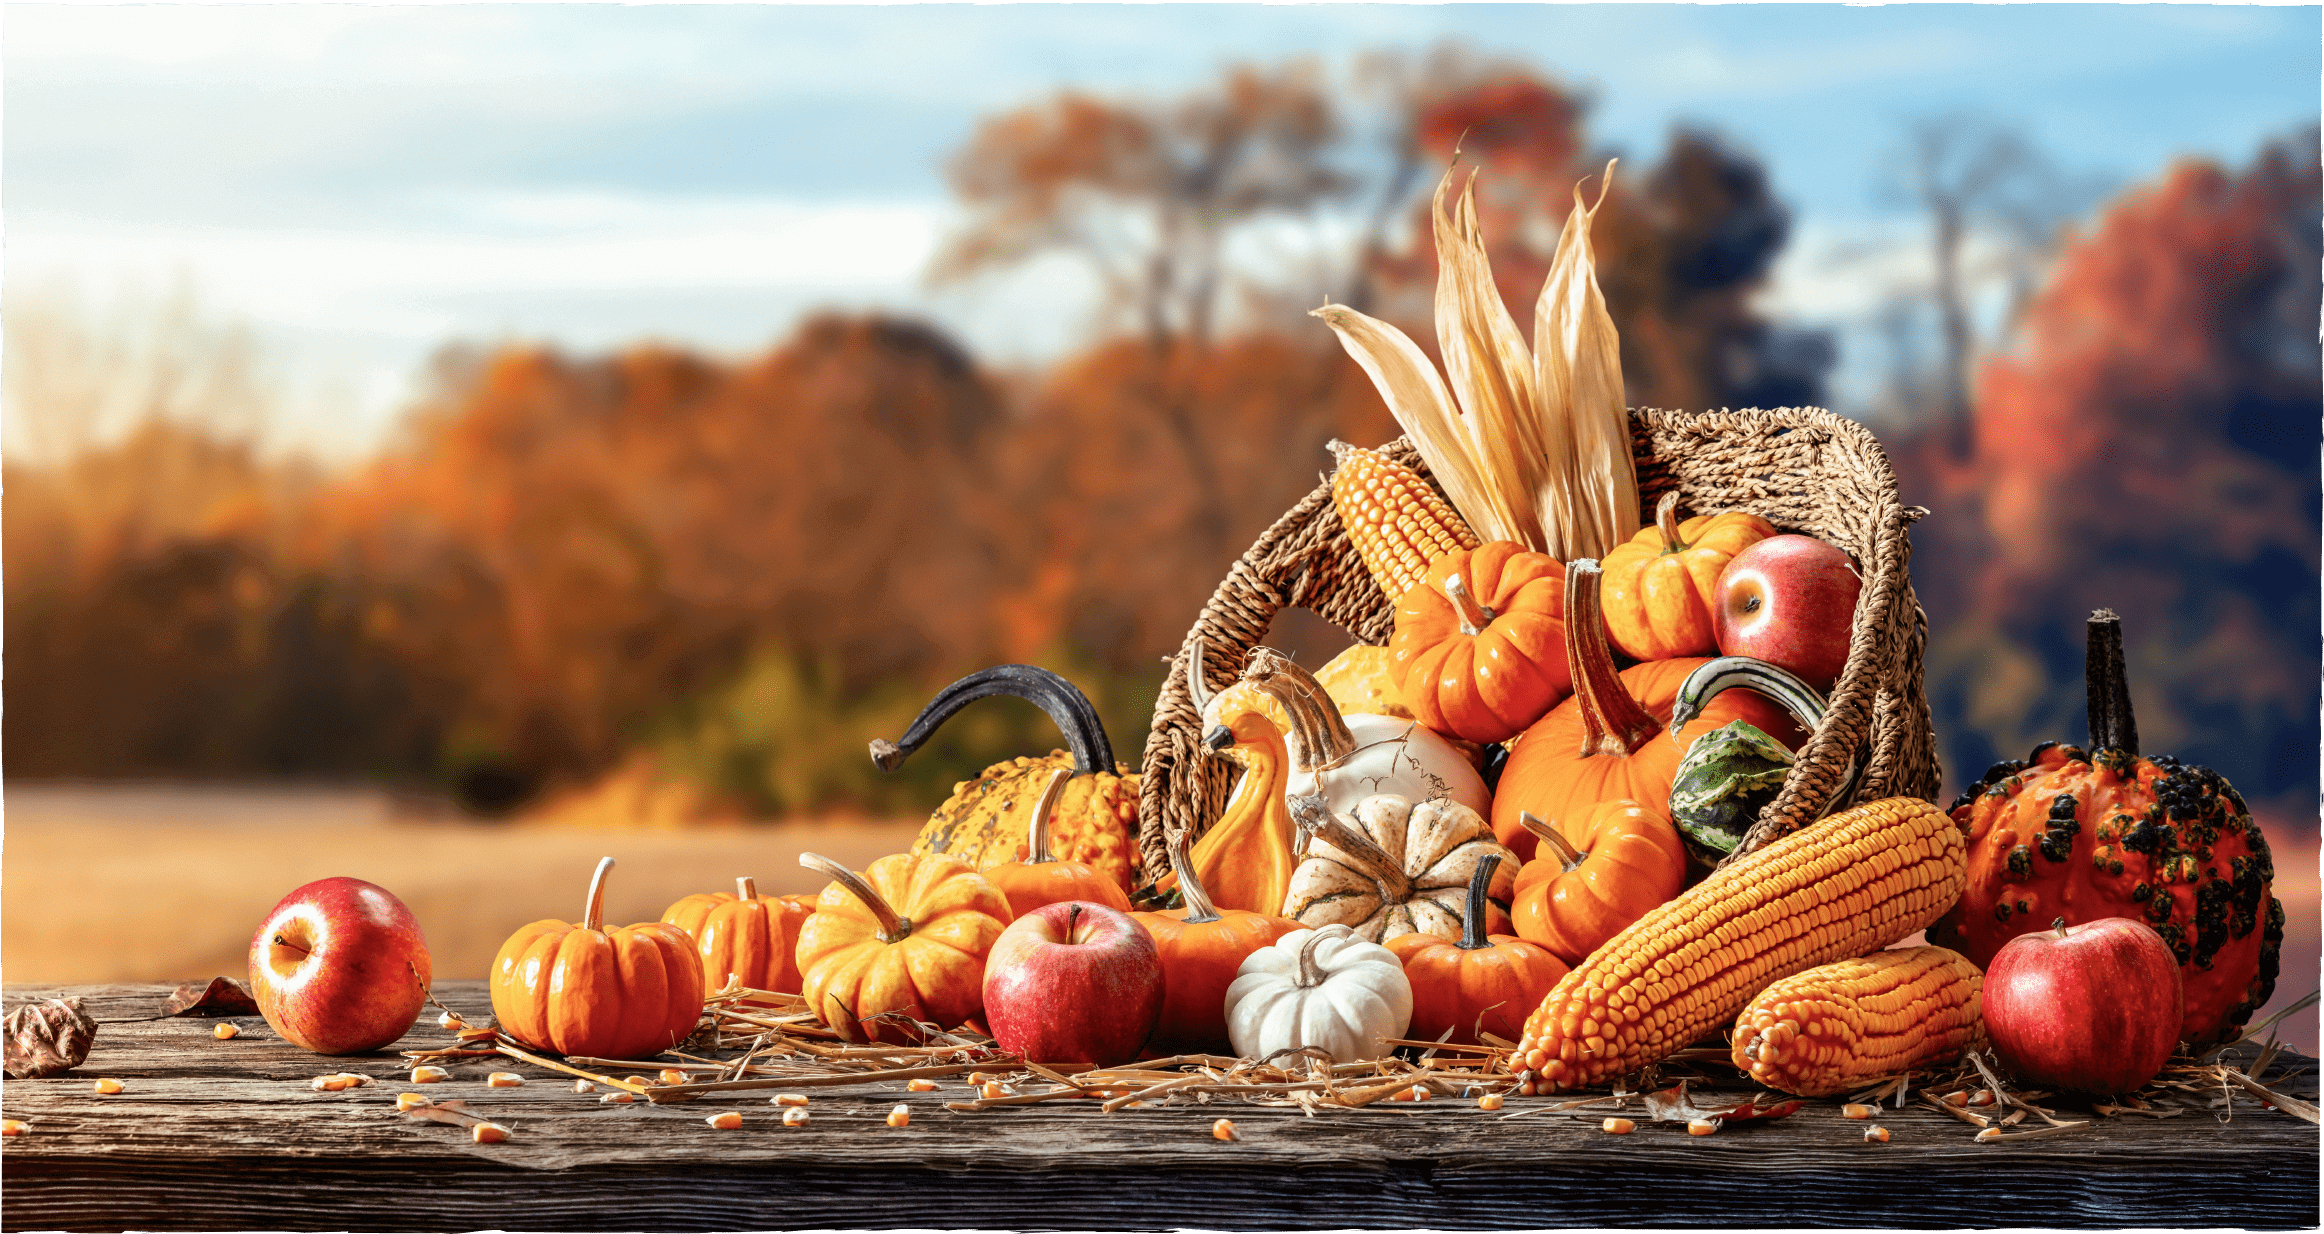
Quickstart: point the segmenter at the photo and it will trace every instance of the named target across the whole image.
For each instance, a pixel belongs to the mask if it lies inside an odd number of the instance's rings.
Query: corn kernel
[[[94,1091],[101,1095],[114,1095],[123,1091],[123,1084],[119,1080],[111,1078],[100,1078],[94,1082]]]
[[[721,1130],[730,1130],[739,1129],[742,1125],[743,1120],[739,1112],[727,1111],[705,1118],[706,1123],[713,1128]]]
[[[1392,1101],[1407,1102],[1414,1100],[1417,1088],[1407,1088],[1398,1090],[1390,1095],[1388,1099]]]
[[[916,1078],[909,1081],[906,1086],[908,1091],[919,1092],[927,1092],[936,1091],[939,1086],[935,1080],[924,1078]]]
[[[1711,1119],[1695,1119],[1688,1122],[1687,1127],[1688,1133],[1693,1136],[1707,1136],[1715,1133],[1719,1128],[1719,1120]]]
[[[794,1107],[784,1110],[782,1122],[784,1126],[793,1128],[806,1126],[809,1120],[809,1113],[806,1109]]]
[[[444,1068],[433,1066],[420,1066],[413,1069],[410,1075],[410,1082],[416,1084],[425,1084],[449,1081],[452,1077],[450,1072]]]
[[[1426,1101],[1431,1099],[1434,1091],[1426,1085],[1415,1085],[1411,1090],[1411,1100],[1416,1101]]]
[[[32,1129],[31,1125],[23,1121],[14,1119],[0,1119],[0,1136],[9,1137],[17,1137],[30,1133]]]
[[[690,1077],[687,1072],[677,1069],[663,1069],[658,1075],[662,1083],[675,1085],[689,1083]]]
[[[483,1122],[471,1126],[472,1141],[479,1144],[503,1142],[509,1138],[509,1131],[500,1125],[488,1122]]]
[[[988,1081],[980,1087],[980,1096],[987,1099],[1003,1097],[1009,1094],[1009,1090],[1003,1085],[997,1082]]]
[[[990,1083],[997,1083],[1000,1077],[992,1073],[977,1071],[969,1073],[968,1082],[979,1086]]]
[[[419,1093],[406,1092],[398,1095],[395,1102],[398,1112],[405,1112],[417,1107],[431,1104],[431,1099]]]
[[[595,1083],[587,1079],[576,1079],[573,1083],[573,1092],[578,1093],[589,1093],[595,1091],[596,1087]]]
[[[771,1099],[773,1104],[786,1107],[803,1107],[809,1104],[809,1099],[805,1094],[785,1093]]]
[[[1601,1130],[1609,1134],[1624,1135],[1632,1133],[1635,1129],[1635,1122],[1626,1118],[1610,1117],[1603,1120],[1601,1124]]]
[[[1498,1093],[1487,1093],[1477,1098],[1477,1107],[1482,1110],[1492,1111],[1502,1109],[1504,1102],[1504,1096]]]
[[[1842,1108],[1843,1117],[1854,1120],[1863,1120],[1871,1118],[1876,1109],[1872,1106],[1858,1103],[1847,1103]]]
[[[230,1022],[221,1022],[214,1027],[212,1036],[219,1040],[226,1040],[236,1038],[240,1033],[239,1027]]]
[[[451,1030],[464,1024],[463,1019],[456,1013],[446,1009],[438,1018],[437,1022],[440,1029]]]
[[[323,1091],[334,1092],[341,1091],[352,1086],[344,1076],[335,1075],[314,1078],[309,1085],[315,1091]]]
[[[1215,1121],[1212,1130],[1214,1138],[1221,1141],[1230,1142],[1240,1141],[1241,1137],[1238,1130],[1233,1122],[1223,1118]]]
[[[636,1095],[626,1090],[619,1090],[605,1094],[600,1098],[601,1104],[627,1104],[636,1102]]]
[[[1864,1141],[1869,1142],[1887,1143],[1890,1139],[1890,1132],[1884,1127],[1876,1125],[1866,1129],[1864,1133]]]
[[[896,1104],[889,1112],[886,1119],[887,1125],[892,1128],[905,1128],[909,1126],[910,1120],[910,1107],[905,1104]]]
[[[491,1087],[515,1087],[522,1086],[525,1082],[523,1077],[517,1073],[501,1072],[490,1073],[487,1079],[487,1085]]]
[[[1944,1104],[1956,1107],[1965,1107],[1969,1102],[1968,1094],[1964,1091],[1957,1090],[1952,1092],[1944,1094],[1941,1099]]]
[[[356,1088],[368,1086],[372,1081],[372,1076],[356,1073],[338,1073],[334,1078],[345,1082],[347,1087]]]
[[[1968,1102],[1969,1107],[1985,1107],[1994,1104],[1994,1096],[1990,1089],[1981,1089],[1970,1095]]]

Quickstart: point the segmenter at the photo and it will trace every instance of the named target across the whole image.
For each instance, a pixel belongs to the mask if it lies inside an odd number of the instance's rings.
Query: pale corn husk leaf
[[[1538,548],[1544,538],[1536,499],[1550,457],[1537,412],[1540,402],[1534,367],[1520,330],[1497,291],[1475,212],[1473,172],[1452,212],[1444,208],[1453,173],[1448,169],[1431,202],[1431,217],[1440,268],[1435,300],[1436,325],[1451,389],[1458,400],[1476,464],[1500,522],[1512,532],[1505,537]]]
[[[1634,535],[1639,525],[1637,490],[1616,331],[1596,279],[1588,228],[1603,203],[1615,163],[1609,161],[1597,204],[1584,204],[1579,184],[1575,188],[1575,207],[1567,219],[1550,272],[1536,306],[1535,362],[1545,404],[1564,407],[1571,419],[1563,439],[1569,449],[1571,483],[1564,494],[1544,490],[1541,517],[1548,524],[1562,496],[1572,502],[1571,518],[1548,532],[1548,551],[1560,559],[1599,558]]]
[[[1446,386],[1425,353],[1398,328],[1345,306],[1327,305],[1312,312],[1334,330],[1346,350],[1369,376],[1454,508],[1484,540],[1513,538],[1489,495],[1485,479],[1476,466],[1472,442]]]

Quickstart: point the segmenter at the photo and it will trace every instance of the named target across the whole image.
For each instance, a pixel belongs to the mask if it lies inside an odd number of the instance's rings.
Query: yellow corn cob
[[[1847,1091],[1882,1077],[1953,1061],[1985,1044],[1981,972],[1966,957],[1945,948],[1926,946],[1881,952],[1818,967],[1774,983],[1761,992],[1739,1016],[1732,1039],[1733,1063],[1762,1085],[1801,1096],[1825,1096]]]
[[[1393,602],[1427,579],[1427,568],[1434,558],[1456,550],[1477,548],[1480,542],[1466,523],[1419,474],[1377,452],[1334,440],[1329,447],[1338,461],[1331,483],[1334,506],[1356,550],[1384,594]]]
[[[1808,826],[1714,873],[1698,886],[1641,917],[1563,977],[1529,1019],[1511,1067],[1536,1072],[1545,1091],[1600,1084],[1655,1063],[1729,1020],[1769,983],[1833,961],[1869,954],[1931,924],[1959,898],[1966,885],[1965,845],[1959,828],[1933,805],[1913,798],[1893,798],[1860,806]]]

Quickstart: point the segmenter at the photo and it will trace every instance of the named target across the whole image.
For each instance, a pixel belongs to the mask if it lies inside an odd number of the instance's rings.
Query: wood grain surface
[[[647,1229],[957,1227],[1036,1229],[1531,1227],[1627,1225],[1824,1226],[2312,1226],[2318,1223],[2318,1129],[2237,1093],[2228,1109],[2164,1119],[2109,1117],[2075,1132],[2013,1144],[1974,1144],[1971,1128],[1923,1107],[1880,1111],[1892,1142],[1874,1145],[1827,1100],[1776,1123],[1731,1126],[1705,1138],[1645,1122],[1629,1137],[1601,1133],[1601,1111],[1551,1112],[1552,1098],[1515,1098],[1496,1113],[1453,1099],[1309,1115],[1233,1102],[1101,1113],[1091,1101],[955,1113],[967,1085],[948,1079],[937,1093],[905,1093],[900,1084],[815,1089],[807,1128],[786,1128],[764,1093],[665,1106],[604,1104],[541,1069],[503,1059],[452,1065],[453,1082],[414,1088],[392,1052],[325,1060],[278,1040],[259,1018],[236,1019],[244,1035],[219,1042],[208,1019],[160,1017],[168,986],[7,987],[6,1006],[66,992],[81,995],[102,1026],[88,1062],[66,1076],[6,1083],[0,1107],[34,1129],[0,1148],[0,1229]],[[508,1142],[476,1146],[461,1128],[407,1118],[392,1108],[402,1090],[459,1100],[513,1132]],[[442,982],[437,997],[481,1023],[490,1011],[482,982]],[[377,1077],[367,1088],[313,1092],[311,1079],[345,1069]],[[432,1010],[398,1048],[441,1048]],[[2313,1059],[2281,1091],[2313,1101],[2318,1087]],[[704,1118],[731,1108],[744,1116],[740,1130],[713,1130]],[[1209,1134],[1215,1118],[1232,1117],[1244,1139],[1223,1143]],[[909,1129],[886,1127],[886,1112],[900,1101],[913,1107]],[[524,1073],[523,1088],[487,1088],[487,1072]],[[114,1097],[91,1091],[100,1075],[125,1083]]]

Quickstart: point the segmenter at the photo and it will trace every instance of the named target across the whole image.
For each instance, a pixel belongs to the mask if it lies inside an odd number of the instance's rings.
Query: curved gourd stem
[[[2087,712],[2092,753],[2102,749],[2119,750],[2134,756],[2138,754],[2138,737],[2128,689],[2119,616],[2110,609],[2098,609],[2088,617],[2086,652]]]
[[[1564,873],[1571,873],[1587,858],[1563,836],[1562,831],[1527,811],[1520,811],[1520,824],[1532,834],[1560,861]]]
[[[1182,920],[1186,926],[1221,921],[1222,917],[1195,873],[1189,850],[1190,842],[1182,832],[1169,838],[1166,844],[1168,855],[1186,905],[1186,915]]]
[[[1681,535],[1680,521],[1677,515],[1679,495],[1675,489],[1664,493],[1658,501],[1655,514],[1655,524],[1664,542],[1663,553],[1668,554],[1684,551],[1688,546]]]
[[[1294,769],[1308,775],[1332,765],[1356,751],[1356,742],[1333,700],[1312,674],[1275,649],[1262,646],[1256,650],[1244,678],[1279,700],[1293,724],[1288,735]]]
[[[1206,652],[1206,639],[1196,636],[1186,662],[1185,676],[1189,695],[1199,718],[1207,715],[1212,695],[1204,680]]]
[[[1494,873],[1502,859],[1498,853],[1489,853],[1480,857],[1469,884],[1464,909],[1462,936],[1457,945],[1464,951],[1487,949],[1492,946],[1486,928],[1486,920],[1489,914],[1489,888]]]
[[[1452,606],[1462,634],[1472,637],[1478,636],[1496,617],[1494,610],[1473,598],[1459,573],[1446,577],[1443,588]]]
[[[1336,923],[1313,930],[1302,944],[1299,954],[1298,988],[1312,988],[1322,984],[1328,976],[1314,958],[1314,952],[1323,940],[1330,937],[1343,937],[1352,935],[1353,931],[1343,924]]]
[[[604,929],[603,893],[606,875],[615,864],[615,859],[609,856],[601,859],[594,872],[589,887],[580,928],[601,933]]]
[[[1824,697],[1798,676],[1773,664],[1755,658],[1730,656],[1714,658],[1695,668],[1682,683],[1674,701],[1669,731],[1675,737],[1684,725],[1701,715],[1713,697],[1731,688],[1747,688],[1785,708],[1807,733],[1814,733],[1827,712]],[[1852,750],[1837,789],[1814,816],[1819,818],[1845,803],[1853,794],[1862,768]]]
[[[1402,870],[1399,864],[1367,836],[1338,817],[1327,811],[1313,821],[1313,833],[1331,844],[1364,870],[1382,889],[1395,904],[1412,898],[1412,878]]]
[[[1626,756],[1641,747],[1661,728],[1653,715],[1630,695],[1620,679],[1608,641],[1602,611],[1600,563],[1592,559],[1580,559],[1568,564],[1565,620],[1566,648],[1574,699],[1582,714],[1584,733],[1581,757]]]
[[[736,879],[737,889],[737,900],[743,903],[754,903],[758,897],[755,888],[755,880],[749,876],[741,876]]]
[[[874,916],[880,927],[878,936],[883,943],[894,944],[909,936],[913,924],[901,915],[861,876],[834,860],[809,852],[801,852],[799,862],[802,866],[822,873],[838,882],[861,901]]]
[[[1073,774],[1070,769],[1059,768],[1054,770],[1034,808],[1028,828],[1028,855],[1023,863],[1030,865],[1056,861],[1049,848],[1048,841],[1051,816]]]
[[[946,687],[920,712],[899,741],[874,740],[870,744],[871,757],[882,770],[892,771],[929,740],[948,719],[970,703],[986,697],[1005,696],[1021,698],[1036,704],[1059,726],[1074,756],[1076,773],[1111,772],[1116,768],[1113,753],[1093,703],[1077,688],[1054,672],[1031,665],[1001,665],[968,675]]]

